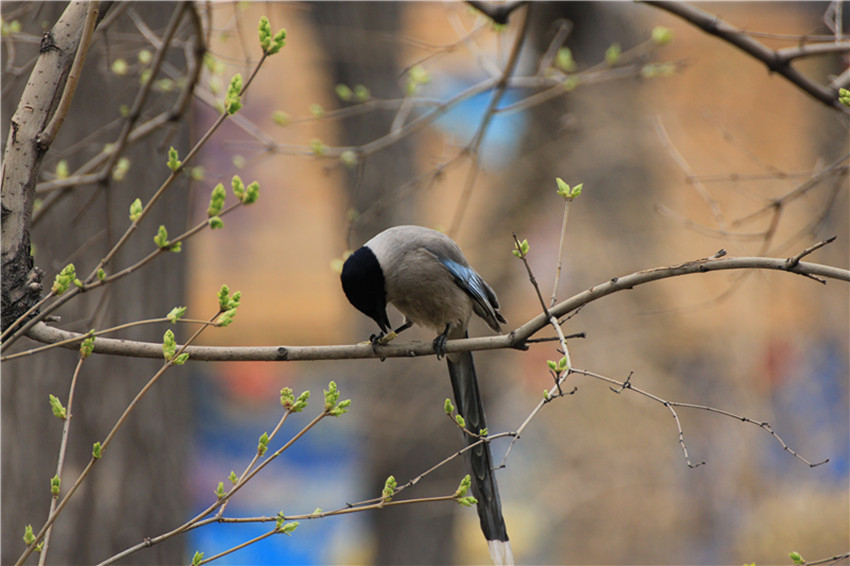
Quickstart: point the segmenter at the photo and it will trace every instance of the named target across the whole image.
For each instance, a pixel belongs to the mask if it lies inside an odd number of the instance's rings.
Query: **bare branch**
[[[743,31],[722,20],[716,16],[685,3],[662,0],[645,0],[645,3],[668,12],[686,21],[692,25],[733,45],[764,64],[769,71],[778,73],[793,84],[816,100],[834,109],[844,112],[848,109],[839,103],[837,90],[831,86],[824,86],[804,75],[791,66],[790,62],[801,55],[796,51],[779,52],[768,47],[749,36]]]
[[[809,277],[818,277],[850,282],[850,270],[832,266],[799,261],[790,266],[788,258],[742,257],[710,257],[677,265],[653,268],[614,278],[590,288],[548,309],[550,315],[559,318],[587,304],[611,294],[644,284],[683,275],[729,270],[758,269],[782,271]],[[236,347],[189,346],[186,350],[193,361],[291,361],[412,357],[435,354],[431,342],[393,343],[373,348],[370,344],[314,346],[272,346]],[[542,313],[521,326],[506,334],[496,336],[451,340],[446,343],[447,353],[510,348],[524,348],[527,340],[550,323],[546,313]],[[101,338],[95,341],[94,353],[158,359],[162,356],[161,344],[114,339]],[[64,347],[75,348],[78,342],[86,338],[86,334],[74,333],[39,323],[28,330],[28,336],[37,341],[47,343],[67,341]]]

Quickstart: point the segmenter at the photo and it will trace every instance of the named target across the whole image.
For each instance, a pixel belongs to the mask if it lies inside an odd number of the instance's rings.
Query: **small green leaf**
[[[260,19],[258,27],[258,32],[260,45],[263,52],[267,52],[271,44],[271,28],[270,23],[267,17],[264,14]]]
[[[515,242],[515,248],[512,253],[517,257],[521,258],[527,255],[529,251],[530,247],[526,238],[517,245]]]
[[[94,330],[91,330],[88,337],[81,343],[80,350],[80,355],[82,359],[86,359],[93,353],[94,345],[95,341]]]
[[[243,83],[241,74],[237,73],[232,78],[227,90],[224,102],[224,107],[227,114],[232,115],[239,111],[242,107],[241,100],[241,92],[243,87]]]
[[[240,176],[236,175],[232,177],[231,186],[233,192],[237,199],[241,201],[243,199],[245,188],[245,186]]]
[[[74,264],[70,263],[60,271],[60,273],[56,275],[51,291],[54,295],[58,296],[62,294],[67,290],[71,283],[77,279]]]
[[[795,565],[804,565],[805,561],[799,552],[793,551],[789,553],[789,556],[792,561]]]
[[[57,163],[56,170],[56,175],[57,179],[64,179],[68,178],[69,174],[69,168],[67,160],[63,159]]]
[[[174,358],[173,359],[173,363],[176,365],[184,365],[187,360],[189,359],[190,355],[187,351],[183,353],[178,355]]]
[[[472,496],[465,497],[456,499],[458,503],[463,506],[470,507],[477,504],[478,500]]]
[[[168,168],[175,172],[181,167],[182,163],[178,158],[178,152],[174,147],[170,147],[168,154],[168,159],[167,164]]]
[[[195,551],[195,552],[192,559],[192,566],[200,566],[201,562],[202,562],[204,557],[204,553],[199,551]]]
[[[352,89],[348,86],[344,84],[338,84],[335,88],[335,92],[339,99],[346,102],[351,101],[354,95]]]
[[[272,119],[274,122],[276,124],[283,127],[287,126],[291,121],[291,117],[288,113],[281,111],[277,110],[272,113]]]
[[[244,196],[242,199],[243,204],[248,205],[254,203],[258,199],[259,187],[258,182],[254,181],[245,188]]]
[[[226,494],[223,482],[219,481],[216,489],[215,492],[214,492],[218,500],[219,500],[223,499]]]
[[[31,545],[35,541],[35,537],[31,523],[25,526],[25,533],[23,537],[23,540],[27,546]]]
[[[391,475],[386,479],[384,487],[382,491],[382,499],[385,503],[391,501],[392,497],[395,493],[397,486],[397,480]]]
[[[454,495],[457,499],[458,498],[465,496],[471,485],[471,477],[468,473],[462,479]]]
[[[210,217],[217,216],[221,211],[226,199],[226,192],[222,183],[218,183],[211,192],[210,201],[207,212],[209,218]]]
[[[616,65],[618,63],[621,53],[621,48],[619,43],[614,43],[610,46],[609,46],[605,53],[605,60],[607,65],[612,66]]]
[[[557,370],[557,364],[556,362],[551,360],[547,360],[547,364],[550,370],[555,371]]]
[[[268,434],[264,432],[261,436],[259,440],[257,451],[260,456],[264,455],[268,448],[269,438]]]
[[[98,280],[103,281],[106,279],[106,274],[103,268],[99,268],[97,271],[97,276]]]
[[[850,107],[850,90],[843,88],[839,88],[839,102],[844,105]]]
[[[455,419],[457,423],[460,427],[465,427],[466,423],[465,424],[465,419],[459,414],[455,416]]]
[[[315,138],[310,141],[310,146],[312,151],[314,155],[320,157],[326,154],[327,148],[321,140]]]
[[[167,318],[172,324],[176,324],[185,314],[187,309],[186,305],[181,307],[175,307],[168,312]]]
[[[149,65],[152,61],[153,56],[150,50],[143,49],[138,52],[137,57],[139,62],[143,65]]]
[[[54,475],[51,479],[51,493],[54,497],[58,497],[60,490],[61,484],[61,480],[58,475]]]
[[[301,523],[297,521],[289,522],[276,526],[276,531],[289,536]]]
[[[168,234],[166,229],[164,225],[160,225],[156,235],[153,239],[158,248],[163,249],[168,248]]]
[[[117,75],[126,75],[128,68],[128,63],[123,59],[119,58],[114,60],[111,66],[112,72]]]
[[[228,477],[229,481],[234,485],[238,482],[238,477],[235,472],[236,471],[231,471]]]
[[[331,380],[328,390],[324,390],[324,412],[330,416],[338,417],[347,412],[348,408],[351,404],[350,400],[339,401],[340,393],[335,382]]]
[[[52,394],[49,394],[49,400],[52,412],[54,416],[60,419],[65,420],[67,417],[67,413],[66,409],[58,398]]]
[[[359,84],[354,87],[354,96],[358,102],[364,102],[370,98],[371,94],[368,88],[361,84]]]
[[[216,321],[216,326],[221,327],[227,327],[232,323],[237,311],[234,309],[229,309],[221,314]]]
[[[488,436],[489,432],[487,427],[486,427],[479,430],[479,436],[484,437]]]
[[[137,197],[131,204],[129,217],[132,222],[136,221],[140,218],[143,209],[141,200]]]
[[[170,328],[163,334],[163,340],[162,347],[164,359],[169,362],[174,356],[176,352],[176,342],[174,334]]]
[[[214,216],[208,219],[208,224],[212,230],[223,228],[224,224],[222,219],[218,216]]]
[[[94,459],[99,459],[102,457],[103,451],[102,447],[100,442],[95,442],[93,445],[92,455]]]
[[[227,310],[228,308],[230,292],[229,287],[224,283],[219,290],[218,295],[219,307],[221,311]]]
[[[268,55],[272,55],[277,53],[286,43],[287,33],[285,29],[281,28],[273,37],[272,45],[268,51]]]
[[[287,411],[293,413],[302,411],[307,406],[310,395],[310,391],[305,391],[296,398],[291,388],[286,387],[281,390],[281,404]]]
[[[346,167],[350,169],[356,167],[358,163],[358,156],[354,151],[350,150],[344,150],[340,155],[340,160]]]
[[[555,63],[556,67],[567,73],[572,73],[577,69],[577,65],[569,48],[565,47],[561,47],[558,51],[556,56]]]
[[[662,46],[667,44],[671,42],[673,38],[673,32],[668,28],[664,26],[656,26],[651,33],[651,39],[654,44],[658,46]]]
[[[444,403],[444,410],[447,415],[451,415],[454,411],[454,407],[450,399],[447,398]]]
[[[113,168],[112,172],[112,176],[113,180],[118,181],[122,181],[125,177],[130,168],[130,160],[125,157],[121,157]]]

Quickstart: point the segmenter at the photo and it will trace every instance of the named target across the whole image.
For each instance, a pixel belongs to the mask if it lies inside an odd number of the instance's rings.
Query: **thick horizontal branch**
[[[561,317],[587,304],[619,291],[631,289],[639,285],[683,275],[727,270],[750,269],[778,270],[805,276],[824,283],[821,278],[850,282],[850,270],[824,265],[799,261],[803,254],[790,258],[745,257],[731,258],[707,258],[672,266],[654,268],[611,279],[575,295],[551,308],[550,314]],[[189,346],[185,350],[193,361],[296,361],[410,357],[434,355],[433,345],[429,342],[389,343],[374,350],[370,344],[311,346],[267,346],[243,347]],[[507,334],[447,341],[446,352],[457,352],[512,348],[525,349],[527,340],[548,325],[546,314],[541,314]],[[161,344],[98,337],[94,344],[94,353],[158,359],[163,356]],[[79,341],[65,343],[62,347],[75,349],[88,335],[62,330],[39,322],[28,332],[28,336],[37,341],[50,344],[75,339]]]

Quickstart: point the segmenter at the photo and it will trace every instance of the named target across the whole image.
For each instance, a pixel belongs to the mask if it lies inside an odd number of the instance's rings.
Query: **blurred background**
[[[339,285],[338,262],[376,233],[394,224],[417,223],[448,232],[499,296],[509,327],[519,326],[541,310],[523,266],[511,253],[514,233],[531,244],[530,264],[546,298],[552,293],[564,210],[554,177],[585,188],[570,210],[558,299],[562,300],[612,277],[714,255],[722,247],[734,256],[788,257],[834,234],[838,239],[809,257],[810,261],[848,268],[847,116],[821,104],[739,51],[650,5],[594,2],[534,3],[515,10],[505,28],[460,2],[241,2],[196,5],[209,47],[188,127],[159,135],[130,166],[139,176],[105,190],[75,189],[35,227],[36,260],[51,276],[88,241],[99,254],[111,234],[88,226],[113,210],[121,234],[132,198],[152,194],[165,175],[164,152],[172,144],[184,155],[220,114],[216,106],[234,72],[247,77],[259,57],[255,26],[261,15],[288,31],[287,47],[264,63],[238,114],[221,128],[192,164],[202,168],[167,197],[162,212],[177,232],[204,219],[211,187],[236,175],[261,184],[260,201],[224,217],[225,229],[201,233],[139,275],[139,287],[90,300],[62,318],[70,330],[157,316],[184,301],[192,318],[207,318],[222,282],[244,294],[234,325],[202,334],[202,343],[219,346],[344,344],[366,340],[375,326],[346,302]],[[588,336],[570,343],[573,366],[631,383],[666,400],[706,405],[768,423],[789,446],[811,462],[830,461],[813,469],[791,455],[765,429],[701,410],[678,409],[693,469],[686,464],[668,408],[632,393],[614,394],[605,383],[574,374],[566,382],[575,393],[544,406],[515,445],[498,477],[508,531],[518,562],[541,564],[778,564],[796,550],[810,561],[846,552],[850,544],[850,383],[848,373],[850,297],[846,285],[769,272],[724,272],[655,282],[587,305],[563,327]],[[105,535],[84,521],[55,530],[56,553],[98,560],[173,527],[213,503],[216,484],[241,471],[256,451],[257,438],[280,419],[279,389],[311,390],[312,406],[287,422],[272,450],[296,433],[319,410],[321,389],[334,379],[352,406],[347,415],[322,422],[240,492],[227,509],[227,516],[271,516],[333,509],[378,496],[388,474],[404,484],[461,448],[461,437],[441,409],[451,390],[444,364],[431,358],[283,363],[192,363],[173,371],[154,398],[146,398],[124,445],[128,463],[93,477],[88,505],[123,511],[120,533],[92,552]],[[488,563],[475,512],[452,503],[432,503],[302,522],[292,537],[273,537],[220,559],[221,564]],[[18,557],[22,524],[42,522],[48,504],[46,486],[26,501],[7,499],[9,487],[24,493],[52,477],[60,427],[45,417],[47,391],[66,391],[74,352],[55,353],[3,366],[3,474],[18,483],[3,483],[3,563]],[[91,97],[75,99],[77,121],[64,126],[66,154],[49,154],[43,170],[54,171],[58,159],[98,148],[86,103],[114,117],[136,94],[110,66],[161,37],[172,4],[122,4],[123,8],[91,53]],[[524,351],[489,351],[475,354],[491,433],[517,429],[553,382],[545,361],[561,356],[545,342]],[[700,5],[773,48],[797,45],[801,37],[830,36],[830,4],[821,2],[712,3]],[[189,560],[196,549],[209,557],[269,530],[269,524],[207,526],[133,557],[130,562]],[[123,358],[100,358],[88,381],[90,399],[111,400],[96,417],[109,424],[135,391]],[[466,471],[455,460],[402,494],[403,498],[451,494]],[[801,60],[796,66],[823,83],[845,71],[848,59],[834,55]],[[488,113],[494,89],[528,19],[514,73],[494,113]],[[106,424],[79,428],[74,461],[82,462]],[[23,376],[53,375],[50,364],[63,368],[53,382],[39,377],[36,394],[20,385]],[[44,12],[20,18],[25,32],[37,38]],[[44,472],[21,477],[8,471],[21,460]],[[129,332],[127,338],[158,340],[164,328]],[[14,87],[4,88],[3,115],[15,109]],[[430,333],[414,328],[398,340],[432,340]],[[501,462],[510,441],[493,441],[494,462]],[[10,21],[21,6],[4,3],[4,22]],[[137,522],[127,507],[160,517]],[[75,237],[56,227],[71,215]],[[165,104],[175,95],[162,87],[155,98]],[[475,322],[471,334],[489,335],[486,325]],[[46,449],[35,455],[31,444],[42,438]],[[177,43],[174,67],[186,66]],[[795,192],[820,171],[821,180]]]

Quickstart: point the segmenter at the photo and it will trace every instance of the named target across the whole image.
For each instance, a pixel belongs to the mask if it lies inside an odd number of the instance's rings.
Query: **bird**
[[[494,332],[501,332],[501,325],[507,322],[499,312],[500,306],[495,292],[469,264],[458,245],[443,233],[422,226],[404,225],[389,228],[377,234],[349,256],[343,264],[340,277],[344,294],[354,307],[375,321],[381,333],[370,337],[374,349],[393,333],[397,334],[415,324],[438,332],[433,344],[437,357],[446,359],[458,414],[462,416],[467,430],[477,435],[487,427],[472,354],[468,352],[446,353],[446,340],[468,337],[468,323],[473,313],[482,318]],[[495,564],[513,564],[513,556],[502,512],[498,488],[492,467],[489,443],[482,442],[475,436],[464,433],[468,445],[476,445],[465,452],[466,463],[471,470],[473,496],[477,499],[477,508],[481,529],[488,543],[489,552]],[[403,324],[392,331],[386,308],[391,302],[404,317]]]

